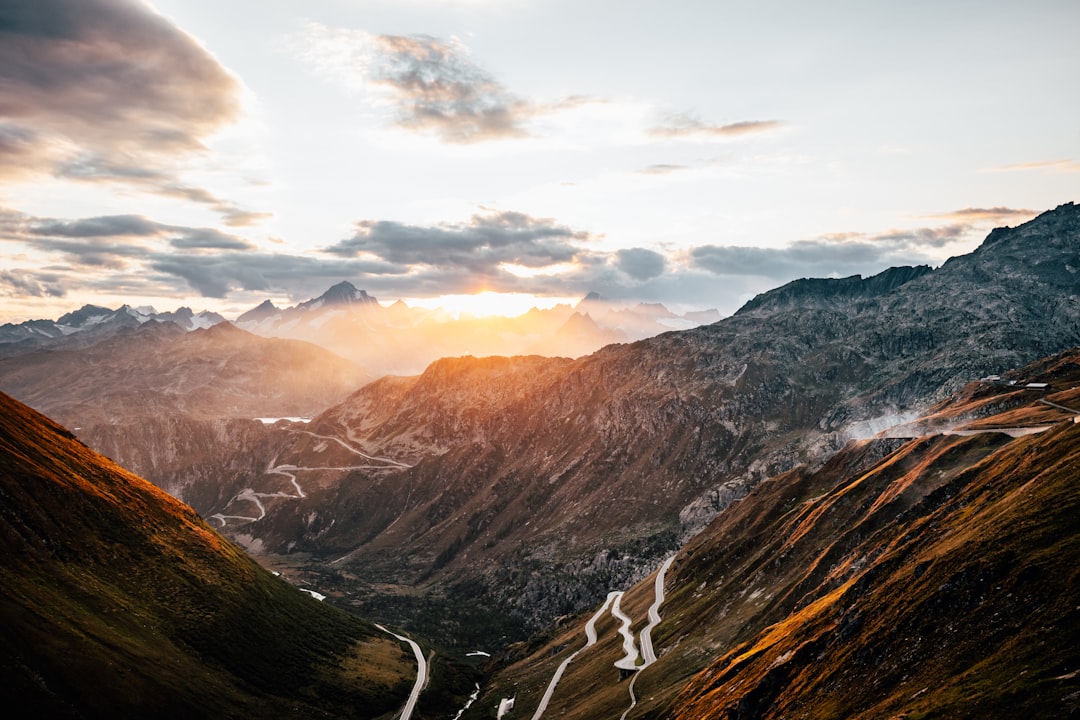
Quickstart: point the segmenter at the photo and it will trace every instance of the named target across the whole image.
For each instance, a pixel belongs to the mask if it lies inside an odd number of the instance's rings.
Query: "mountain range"
[[[565,304],[547,309],[535,309],[516,317],[455,315],[443,311],[412,307],[400,300],[385,308],[374,298],[345,280],[333,286],[318,297],[281,309],[268,300],[233,319],[233,325],[263,337],[309,341],[357,364],[370,376],[419,372],[431,362],[446,356],[539,354],[577,357],[594,351],[607,344],[640,339],[671,330],[685,329],[721,318],[715,309],[677,315],[660,304],[639,303],[631,306],[606,300],[591,292],[574,307]],[[36,320],[0,325],[0,358],[21,356],[38,350],[80,350],[120,334],[125,335],[147,323],[166,323],[190,332],[228,322],[221,315],[207,311],[196,313],[186,306],[170,312],[158,312],[152,307],[135,308],[126,305],[114,310],[88,304],[55,320]]]
[[[1075,597],[1075,477],[1080,331],[1080,209],[1069,202],[1016,228],[997,228],[978,249],[938,267],[899,267],[868,277],[798,280],[761,295],[719,322],[604,347],[585,356],[443,357],[416,373],[350,381],[357,363],[295,339],[261,338],[228,323],[194,331],[150,321],[96,344],[33,350],[0,362],[0,388],[57,411],[84,439],[190,504],[215,528],[294,584],[317,589],[332,604],[420,635],[459,658],[478,648],[493,655],[480,699],[460,717],[488,717],[513,697],[518,715],[546,712],[574,717],[958,717],[1069,716],[1076,711],[1076,609],[1062,598]],[[366,316],[395,314],[353,287],[338,286],[339,300],[279,311],[267,305],[239,325],[322,317],[321,325],[297,321],[304,333],[358,334]],[[462,695],[455,688],[451,703],[419,711],[423,717],[452,716]],[[586,299],[575,323],[600,315]],[[634,642],[641,662],[619,655]],[[647,626],[656,657],[645,652]]]

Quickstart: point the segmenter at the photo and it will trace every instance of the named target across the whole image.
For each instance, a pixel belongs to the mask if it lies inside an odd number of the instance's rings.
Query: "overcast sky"
[[[886,1],[564,0],[114,0],[0,0],[0,322],[57,316],[85,303],[207,307],[232,316],[266,298],[292,305],[346,279],[386,302],[490,291],[535,294],[546,304],[596,291],[607,298],[731,312],[755,294],[797,277],[867,275],[897,264],[931,263],[972,250],[994,226],[1018,224],[1063,202],[1080,200],[1080,4],[1074,0]]]

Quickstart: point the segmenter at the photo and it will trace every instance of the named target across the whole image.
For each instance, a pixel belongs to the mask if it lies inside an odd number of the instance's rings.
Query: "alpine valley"
[[[67,426],[76,437],[13,400],[4,408],[3,493],[5,564],[4,685],[42,711],[62,707],[69,717],[163,716],[149,698],[176,698],[176,716],[201,716],[216,704],[225,716],[274,716],[271,705],[318,717],[389,717],[403,705],[418,659],[372,620],[425,644],[434,669],[412,718],[930,718],[1077,717],[1080,713],[1078,589],[1080,484],[1080,209],[1070,202],[1015,228],[995,229],[978,249],[937,267],[894,267],[870,278],[800,279],[754,298],[731,317],[677,316],[656,305],[619,309],[595,297],[503,327],[459,319],[425,348],[416,310],[380,304],[347,282],[285,311],[266,303],[230,322],[204,314],[87,307],[58,319],[0,327],[0,390]],[[190,695],[210,665],[218,679],[202,699]],[[285,653],[292,672],[267,670],[266,657]],[[326,596],[321,604],[289,588],[291,583]],[[510,352],[484,344],[494,337],[514,339]],[[155,670],[176,667],[172,681]]]

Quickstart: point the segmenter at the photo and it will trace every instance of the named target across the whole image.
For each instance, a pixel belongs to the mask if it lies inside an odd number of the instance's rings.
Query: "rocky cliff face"
[[[1080,343],[1080,211],[1070,203],[1017,228],[994,231],[984,246],[937,269],[895,269],[872,279],[798,282],[763,296],[733,317],[704,327],[605,349],[575,361],[528,358],[443,360],[418,378],[375,383],[319,418],[280,452],[277,461],[307,468],[358,465],[356,452],[393,462],[318,477],[322,495],[280,502],[265,518],[242,528],[243,537],[270,551],[302,550],[335,563],[325,582],[338,582],[363,605],[368,582],[426,583],[434,591],[474,599],[478,589],[497,609],[533,625],[593,602],[612,585],[639,577],[728,503],[763,479],[805,463],[813,470],[847,442],[909,419],[968,381]],[[311,432],[350,443],[352,448],[311,436]],[[311,518],[306,529],[290,519]]]

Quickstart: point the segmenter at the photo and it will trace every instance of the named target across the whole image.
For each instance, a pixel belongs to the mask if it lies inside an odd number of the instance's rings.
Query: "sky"
[[[230,318],[268,298],[284,307],[316,296],[345,279],[385,303],[450,304],[478,294],[484,310],[511,313],[578,299],[591,291],[618,302],[662,302],[676,311],[715,308],[727,315],[756,294],[800,277],[868,276],[895,265],[933,264],[973,250],[993,227],[1017,224],[1080,196],[1080,4],[1074,0],[886,1],[556,0],[0,0],[0,323],[55,317],[88,303],[216,310]]]

